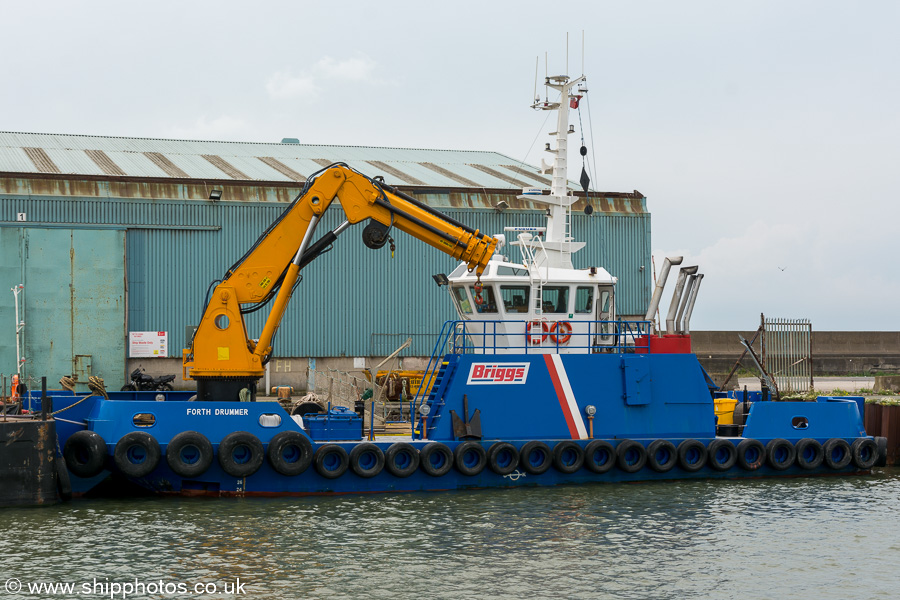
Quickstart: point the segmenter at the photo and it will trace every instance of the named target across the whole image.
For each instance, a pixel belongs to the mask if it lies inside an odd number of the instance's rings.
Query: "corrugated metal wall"
[[[116,225],[128,227],[126,238],[128,313],[128,331],[168,331],[170,354],[178,357],[185,343],[185,327],[199,322],[207,286],[239,258],[265,228],[286,208],[283,204],[221,202],[217,203],[177,200],[92,199],[33,197],[0,197],[1,214],[27,213],[29,222],[56,223],[66,227]],[[454,317],[449,300],[430,278],[431,273],[448,273],[457,265],[452,259],[401,232],[396,232],[397,253],[392,260],[389,249],[370,251],[359,240],[361,226],[346,231],[332,251],[307,267],[275,342],[278,356],[348,356],[385,355],[411,334],[415,341],[409,355],[428,355],[442,321]],[[588,245],[573,257],[576,267],[602,266],[618,277],[618,314],[643,314],[650,296],[650,217],[649,213],[573,215],[574,236]],[[441,208],[446,214],[488,233],[501,233],[504,226],[544,224],[543,212]],[[320,223],[319,234],[337,226],[344,218],[338,206],[333,206]],[[263,326],[261,313],[248,317],[248,330],[254,337]]]

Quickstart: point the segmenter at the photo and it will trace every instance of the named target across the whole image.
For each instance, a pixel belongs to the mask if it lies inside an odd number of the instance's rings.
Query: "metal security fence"
[[[775,380],[779,391],[782,395],[791,393],[806,392],[813,388],[812,359],[811,343],[812,333],[811,321],[807,319],[768,319],[761,315],[762,320],[761,327],[762,333],[761,346],[763,367]]]

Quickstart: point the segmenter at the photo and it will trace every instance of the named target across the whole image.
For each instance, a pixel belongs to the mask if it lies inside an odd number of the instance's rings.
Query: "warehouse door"
[[[0,373],[15,373],[16,354],[13,286],[24,283],[24,291],[19,300],[20,319],[24,321],[24,374],[39,382],[41,376],[46,376],[50,387],[57,388],[59,377],[73,374],[77,381],[85,382],[90,374],[99,375],[105,379],[109,389],[117,389],[123,380],[125,367],[125,307],[124,230],[82,230],[0,227],[0,290],[5,292],[0,303]]]

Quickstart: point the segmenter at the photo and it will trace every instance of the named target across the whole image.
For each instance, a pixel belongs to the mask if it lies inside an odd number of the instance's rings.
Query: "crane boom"
[[[369,219],[363,234],[364,244],[377,249],[386,243],[390,228],[400,229],[466,264],[480,276],[495,251],[497,240],[458,222],[378,181],[369,178],[343,164],[335,164],[324,169],[308,180],[302,192],[292,204],[261,236],[242,258],[230,268],[213,290],[189,349],[183,351],[183,377],[198,380],[198,400],[246,400],[255,395],[255,382],[264,375],[265,364],[272,353],[272,341],[281,322],[302,268],[314,259],[351,225]],[[347,221],[312,243],[317,223],[334,200],[338,198]],[[274,298],[265,323],[257,341],[248,335],[242,314],[259,308]]]

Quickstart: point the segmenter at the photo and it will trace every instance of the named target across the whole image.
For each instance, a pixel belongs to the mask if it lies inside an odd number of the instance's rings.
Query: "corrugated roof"
[[[430,187],[513,189],[527,185],[548,186],[550,177],[539,173],[536,168],[495,152],[298,144],[200,141],[8,132],[0,132],[0,172],[154,178],[275,182],[297,182],[333,162],[343,162],[368,175],[384,175],[387,182],[394,185]],[[579,189],[575,183],[570,182],[571,189]]]

